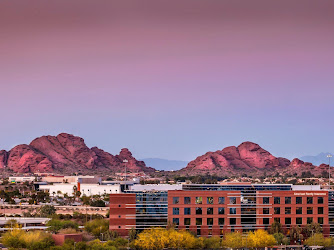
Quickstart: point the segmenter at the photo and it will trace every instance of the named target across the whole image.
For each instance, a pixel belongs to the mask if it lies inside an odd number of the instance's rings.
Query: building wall
[[[225,232],[234,231],[243,231],[268,228],[275,220],[279,220],[285,228],[289,228],[294,225],[302,226],[307,224],[309,218],[318,223],[318,218],[322,218],[321,224],[325,235],[329,235],[328,210],[328,195],[327,191],[256,191],[255,194],[246,194],[239,191],[168,191],[168,218],[171,223],[179,223],[178,228],[183,229],[189,229],[199,235],[205,236],[214,235],[220,235]],[[202,197],[202,204],[196,204],[196,197]],[[225,201],[223,205],[218,203],[219,197],[224,197]],[[280,197],[280,204],[274,204],[274,197]],[[291,204],[285,204],[285,197],[291,197]],[[302,197],[302,204],[296,204],[296,197]],[[245,203],[245,199],[255,199],[255,203]],[[185,204],[184,197],[190,197],[190,204]],[[224,208],[224,214],[218,214],[218,208]],[[296,214],[296,208],[302,208],[302,214]],[[190,208],[190,215],[185,214],[184,208]],[[313,204],[307,204],[308,197],[313,199]],[[232,204],[229,199],[235,197],[236,204]],[[280,208],[280,214],[275,214],[275,208]],[[312,208],[312,214],[307,214],[307,208]],[[322,198],[323,204],[318,204],[318,197]],[[318,214],[318,207],[323,210],[323,214]],[[269,199],[267,204],[264,204],[263,198]],[[198,211],[202,210],[202,214],[196,214],[196,208]],[[291,207],[291,214],[286,214],[286,207],[288,212]],[[268,214],[264,213],[263,209],[267,209]],[[196,219],[198,224],[202,221],[200,226],[196,224]],[[300,218],[301,222],[297,221],[296,218]],[[212,199],[213,204],[208,204]],[[190,225],[184,224],[190,221]],[[219,220],[221,223],[223,219],[223,224],[220,225]],[[252,213],[247,216],[247,212]],[[286,224],[289,223],[291,218],[291,224]],[[179,209],[179,214],[176,213]],[[208,203],[208,196],[210,201]],[[251,222],[244,222],[250,220]],[[179,204],[177,201],[178,196]]]
[[[191,231],[200,236],[221,235],[226,232],[235,231],[244,231],[260,229],[268,229],[274,221],[278,221],[287,229],[297,225],[302,227],[311,222],[312,220],[321,224],[325,236],[329,236],[328,203],[328,191],[318,190],[309,191],[301,190],[265,190],[261,191],[249,190],[239,191],[185,190],[170,190],[168,193],[168,207],[167,211],[168,221],[175,224],[180,229],[186,229]],[[136,225],[146,214],[136,213],[136,204],[138,209],[142,205],[141,201],[136,201],[136,194],[127,193],[127,194],[110,194],[110,230],[116,230],[122,235],[127,236],[127,230],[132,228],[143,229],[143,225]],[[190,201],[188,205],[185,201],[185,197],[189,197]],[[195,200],[199,201],[201,196],[201,204],[197,204]],[[203,211],[197,215],[196,211]],[[147,222],[147,227],[152,227]],[[301,214],[297,213],[301,208]],[[185,214],[188,210],[191,214]],[[220,205],[219,200],[224,202]],[[280,200],[278,204],[274,202]],[[302,204],[297,204],[299,200]],[[219,211],[223,212],[221,215]]]
[[[53,234],[52,237],[54,239],[55,243],[55,245],[59,246],[64,244],[65,240],[70,239],[74,241],[74,242],[78,242],[82,241],[82,234]]]
[[[53,195],[57,195],[58,191],[61,191],[62,196],[63,194],[73,195],[73,189],[75,185],[81,193],[81,195],[91,196],[92,195],[100,195],[114,193],[120,193],[121,191],[120,185],[109,185],[87,184],[79,184],[81,183],[74,184],[70,184],[60,183],[62,184],[46,185],[42,185],[40,186],[40,190],[45,190],[49,192],[51,196]]]
[[[114,194],[110,195],[110,216],[109,214],[110,222],[109,229],[116,231],[122,236],[128,236],[128,231],[132,228],[136,228],[136,194],[128,194],[122,193],[120,194]]]

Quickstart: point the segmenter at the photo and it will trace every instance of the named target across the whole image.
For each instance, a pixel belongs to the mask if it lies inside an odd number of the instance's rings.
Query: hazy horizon
[[[23,1],[1,1],[0,16],[0,25],[3,35],[0,42],[0,71],[2,118],[0,125],[0,149],[8,150],[17,144],[28,143],[42,135],[56,135],[64,131],[84,138],[89,147],[97,146],[115,155],[123,147],[129,148],[136,158],[158,158],[189,161],[208,151],[216,151],[228,146],[236,146],[245,141],[255,142],[274,155],[290,159],[307,155],[316,155],[322,152],[333,152],[334,77],[333,73],[334,57],[334,2],[322,0],[241,1],[237,0],[221,1],[216,0],[200,1],[195,0],[165,1],[104,1],[72,0],[22,2]]]

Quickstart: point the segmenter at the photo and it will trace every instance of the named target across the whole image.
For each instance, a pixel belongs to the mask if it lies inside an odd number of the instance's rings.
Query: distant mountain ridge
[[[144,161],[147,166],[154,168],[158,170],[172,171],[179,170],[182,168],[186,167],[188,163],[188,161],[170,160],[158,158],[143,158],[145,159],[141,159],[141,161]]]
[[[31,173],[42,172],[68,174],[74,173],[93,174],[108,174],[118,172],[122,172],[126,169],[123,160],[127,160],[126,166],[127,170],[134,172],[154,172],[155,169],[147,167],[143,161],[136,160],[128,149],[123,148],[118,155],[113,155],[96,147],[88,148],[82,138],[66,133],[62,133],[56,136],[43,136],[35,139],[28,145],[24,144],[18,145],[13,148],[8,152],[4,150],[0,151],[0,169],[6,168],[6,170],[18,173]]]
[[[323,152],[315,156],[304,156],[300,158],[301,160],[305,161],[310,162],[315,165],[328,164],[329,160],[328,162],[327,154],[328,156],[329,154],[334,156],[334,154],[330,153],[325,153]],[[333,166],[334,161],[333,157],[331,161],[331,166]]]
[[[238,147],[232,146],[213,152],[208,152],[205,154],[188,163],[187,167],[184,168],[179,171],[180,174],[188,175],[203,174],[216,174],[220,176],[240,176],[244,174],[254,176],[271,175],[280,174],[278,175],[293,174],[300,176],[304,172],[310,171],[313,175],[317,176],[321,174],[325,171],[327,172],[328,165],[322,163],[320,166],[316,166],[309,162],[305,162],[296,158],[291,161],[285,158],[274,156],[262,148],[258,144],[251,142],[242,142]]]

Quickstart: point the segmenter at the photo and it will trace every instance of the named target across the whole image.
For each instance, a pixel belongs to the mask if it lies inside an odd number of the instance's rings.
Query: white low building
[[[47,185],[42,185],[38,188],[41,190],[48,191],[51,196],[62,196],[66,194],[69,196],[73,196],[74,190],[77,190],[81,192],[81,196],[83,195],[90,196],[95,195],[99,195],[115,193],[120,193],[121,189],[120,185],[110,185],[88,184],[79,184],[81,185],[70,183],[59,183],[61,184]]]
[[[21,183],[28,181],[26,182],[31,182],[35,181],[36,177],[32,176],[12,176],[10,177],[9,178],[9,182],[23,182]]]

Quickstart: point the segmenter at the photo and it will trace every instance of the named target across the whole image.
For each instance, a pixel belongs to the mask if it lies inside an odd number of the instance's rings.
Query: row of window
[[[195,200],[195,204],[203,204],[203,197],[196,197]],[[206,197],[207,204],[214,204],[214,198],[212,197]],[[184,204],[191,204],[191,197],[184,197]],[[173,197],[173,204],[179,204],[180,202],[180,198],[178,197]],[[224,204],[225,202],[225,197],[219,197],[218,200],[218,204]],[[234,204],[236,203],[236,197],[230,197],[235,199],[232,199],[235,203],[232,204]]]
[[[285,206],[284,211],[285,209],[284,214],[291,214],[292,209],[290,208],[292,207],[286,207]],[[295,213],[296,214],[303,214],[303,208],[301,207],[297,207]],[[274,214],[281,214],[281,208],[279,207],[274,207]],[[317,214],[324,214],[324,208],[322,207],[318,207],[317,210]],[[313,207],[307,207],[306,215],[307,214],[313,214]],[[268,209],[263,209],[263,213],[265,214],[269,214],[269,209],[267,208]]]
[[[195,210],[195,214],[203,214],[203,211],[204,209],[200,207],[197,207]],[[206,208],[206,214],[214,214],[214,208],[210,207],[208,208]],[[187,207],[188,208],[184,208],[184,215],[190,215],[191,213],[191,208]],[[180,213],[180,208],[173,208],[173,215],[179,215]],[[225,213],[225,209],[224,207],[220,207],[219,209],[218,207],[218,214],[223,214]],[[235,209],[235,211],[234,215],[236,212],[236,208],[233,209],[233,208],[230,208],[230,212],[231,210],[232,209],[234,211]]]
[[[195,197],[195,204],[203,204],[203,197]],[[214,204],[214,197],[206,197],[206,204]],[[284,204],[292,204],[292,197],[284,197]],[[303,204],[303,197],[295,197],[295,204]],[[184,199],[184,204],[191,204],[191,197],[183,197]],[[268,198],[270,197],[262,197],[262,200],[263,204],[269,204],[270,199]],[[218,197],[218,204],[225,204],[225,197]],[[281,197],[274,197],[274,204],[281,204]],[[238,197],[230,197],[229,200],[229,204],[236,204],[236,198]],[[173,204],[179,204],[180,202],[180,197],[173,197]],[[306,197],[306,200],[307,204],[313,204],[313,197]],[[317,204],[323,204],[324,202],[324,198],[322,197],[317,197]]]
[[[303,197],[295,197],[295,204],[303,204]],[[290,197],[284,197],[284,204],[292,204],[292,198]],[[274,204],[281,204],[281,197],[274,197]],[[313,197],[306,197],[306,203],[309,204],[313,204],[314,200],[313,201]],[[317,204],[324,204],[324,198],[322,197],[317,197]],[[262,199],[268,198],[268,200],[266,199],[266,202],[268,203],[265,203],[265,200],[263,200],[263,203],[266,204],[269,204],[269,198],[267,197],[265,197]]]
[[[256,210],[255,208],[251,209],[253,210],[249,209],[247,211],[243,211],[243,209],[241,209],[241,214],[256,214]],[[196,207],[195,210],[195,214],[199,215],[203,214],[203,210],[205,210],[201,207]],[[215,209],[211,207],[207,207],[206,210],[206,214],[210,214],[208,215],[214,214]],[[297,207],[295,210],[295,214],[303,214],[303,207]],[[291,214],[292,212],[292,208],[290,207],[285,207],[284,210],[284,214]],[[191,215],[191,208],[187,207],[185,208],[184,209],[184,215]],[[174,209],[173,207],[173,215],[179,215],[180,213],[180,208],[175,207]],[[217,212],[219,212],[217,214],[225,214],[225,208],[223,207],[219,207]],[[279,207],[274,207],[274,214],[281,214],[281,208]],[[307,207],[306,212],[306,214],[313,214],[313,207]],[[317,214],[324,214],[324,208],[322,207],[318,207],[317,210]],[[233,208],[229,208],[229,214],[236,214],[237,209],[232,207]],[[269,208],[263,208],[263,214],[269,214]]]
[[[183,218],[183,225],[187,226],[191,225],[191,218]],[[298,217],[296,218],[295,219],[295,224],[299,225],[303,224],[303,218],[299,217]],[[203,225],[203,218],[195,218],[195,221],[196,225]],[[211,226],[213,225],[214,219],[212,218],[207,218],[206,221],[206,225]],[[292,223],[292,218],[286,218],[284,219],[285,225],[291,225]],[[236,218],[229,218],[229,225],[236,225]],[[225,219],[223,218],[218,218],[218,225],[224,225],[225,223]],[[268,218],[263,218],[263,224],[265,225],[269,225],[270,223],[270,219]],[[180,218],[173,218],[173,224],[178,225],[180,224]],[[322,217],[318,217],[317,221],[319,224],[323,224],[324,220],[324,218]],[[311,224],[313,221],[313,217],[308,217],[307,220],[307,224]],[[280,218],[274,218],[274,220],[280,223],[282,223],[281,222]]]

